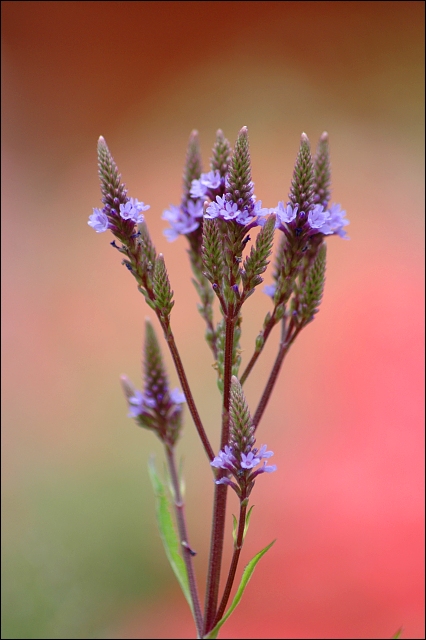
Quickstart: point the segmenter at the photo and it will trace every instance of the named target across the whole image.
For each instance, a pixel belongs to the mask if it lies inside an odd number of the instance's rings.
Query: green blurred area
[[[30,488],[22,492],[8,488],[3,494],[3,548],[2,573],[3,595],[2,638],[107,638],[110,627],[121,619],[132,602],[154,600],[159,592],[165,589],[172,579],[169,567],[158,556],[159,542],[153,532],[143,539],[141,534],[148,531],[143,515],[154,507],[141,490],[141,476],[130,469],[95,469],[88,472],[70,472],[34,478]]]

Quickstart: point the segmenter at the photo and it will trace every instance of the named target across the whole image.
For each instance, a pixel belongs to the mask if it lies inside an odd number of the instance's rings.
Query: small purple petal
[[[180,389],[176,388],[171,391],[170,392],[170,399],[176,404],[181,404],[186,402],[186,400],[185,396]]]
[[[92,227],[97,233],[105,232],[109,227],[109,223],[107,215],[101,210],[97,208],[93,208],[93,213],[89,217],[88,225]]]
[[[269,285],[265,285],[263,289],[263,291],[264,293],[272,298],[274,297],[277,285],[275,284],[271,284]]]

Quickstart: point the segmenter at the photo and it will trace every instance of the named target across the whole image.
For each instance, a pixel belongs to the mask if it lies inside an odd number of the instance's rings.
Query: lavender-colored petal
[[[267,445],[262,445],[257,454],[258,457],[262,459],[271,457],[275,454],[271,451],[267,451]]]
[[[93,213],[89,217],[88,225],[92,227],[97,233],[101,233],[106,231],[109,227],[109,223],[107,215],[101,210],[97,208],[93,208]]]
[[[140,390],[135,389],[133,396],[128,397],[129,410],[128,417],[135,418],[139,416],[143,412],[144,408],[145,402],[144,396]]]
[[[271,473],[277,470],[277,466],[275,465],[268,465],[270,466],[265,465],[262,469],[263,471],[267,473]]]
[[[285,206],[283,201],[279,201],[277,207],[273,209],[270,209],[270,213],[275,213],[277,217],[277,221],[276,225],[278,226],[283,224],[287,224],[291,222],[296,218],[298,210],[298,205],[293,206],[290,202]]]
[[[170,393],[170,399],[176,404],[181,404],[186,402],[186,400],[185,396],[182,391],[178,388],[174,388]]]
[[[329,213],[323,209],[325,208],[320,204],[316,204],[313,208],[308,215],[308,222],[311,228],[322,232],[323,233],[328,234],[333,233],[328,225]]]
[[[253,452],[250,451],[247,455],[243,453],[241,455],[241,467],[245,469],[251,469],[255,467],[256,465],[260,463],[261,459],[255,456],[254,456]]]
[[[263,291],[264,293],[272,298],[274,297],[277,285],[274,283],[275,284],[266,285],[264,286]]]
[[[179,237],[179,233],[174,229],[172,228],[168,228],[164,230],[163,229],[163,233],[166,238],[169,242],[173,242],[175,240]]]

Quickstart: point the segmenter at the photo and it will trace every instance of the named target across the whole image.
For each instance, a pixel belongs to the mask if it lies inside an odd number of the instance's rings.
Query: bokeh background
[[[99,134],[106,138],[131,195],[152,205],[146,217],[155,245],[165,256],[176,299],[172,324],[199,409],[215,448],[218,443],[219,396],[190,277],[185,238],[167,244],[161,213],[170,203],[179,203],[183,160],[190,130],[198,128],[206,167],[217,128],[222,128],[232,144],[243,124],[249,128],[256,195],[269,207],[286,198],[301,131],[306,131],[314,147],[323,130],[330,132],[334,197],[348,211],[350,242],[329,238],[327,284],[320,313],[293,345],[259,432],[259,441],[274,450],[278,473],[260,479],[252,495],[255,506],[241,566],[275,537],[278,541],[258,566],[244,598],[222,633],[227,638],[387,638],[403,625],[403,638],[424,638],[424,514],[423,415],[424,289],[423,2],[2,2],[2,96],[3,472],[3,638],[193,638],[192,620],[166,560],[156,530],[153,501],[147,474],[147,458],[153,451],[161,468],[161,447],[152,434],[139,430],[128,417],[117,378],[124,372],[139,384],[144,317],[153,315],[105,235],[96,235],[87,224],[88,215],[100,202],[95,146]],[[212,490],[211,475],[189,415],[179,452],[184,461],[188,517],[202,594],[204,589]],[[260,291],[245,305],[242,363],[247,362],[270,300]],[[278,336],[274,335],[245,389],[254,409],[275,354]],[[166,353],[172,385],[178,380]],[[229,518],[238,505],[231,495]]]

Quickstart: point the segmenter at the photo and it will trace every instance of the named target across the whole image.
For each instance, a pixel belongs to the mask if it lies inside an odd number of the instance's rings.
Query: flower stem
[[[213,628],[216,615],[224,539],[226,507],[227,491],[227,485],[216,485],[215,489],[211,541],[209,563],[207,579],[206,592],[204,630],[206,634]],[[224,366],[224,385],[221,440],[221,450],[229,443],[229,416],[233,353],[233,346],[235,323],[238,315],[232,307],[225,317],[225,343]],[[224,472],[218,474],[217,479],[223,478]]]
[[[269,400],[272,392],[285,357],[291,345],[301,330],[302,326],[296,328],[292,335],[292,330],[294,325],[290,322],[287,330],[284,317],[282,320],[282,330],[280,344],[277,356],[257,408],[253,418],[253,423],[256,430]]]
[[[201,420],[193,398],[182,362],[176,344],[170,325],[164,327],[164,323],[160,318],[166,340],[174,362],[175,366],[188,406],[190,412],[206,453],[211,462],[214,458],[214,454]]]
[[[246,501],[242,501],[240,504],[239,522],[236,541],[234,547],[234,551],[225,588],[220,605],[218,609],[214,623],[214,626],[220,621],[224,614],[226,606],[228,602],[234,580],[239,559],[243,544],[247,505]]]
[[[273,328],[278,321],[275,316],[275,308],[263,332],[263,342],[261,347],[254,352],[240,379],[240,384],[243,385],[249,375],[262,351],[271,332]]]
[[[192,559],[194,554],[189,544],[186,526],[184,510],[184,502],[181,494],[179,481],[173,447],[166,445],[165,447],[167,460],[174,494],[174,502],[176,517],[183,557],[185,564],[188,577],[189,588],[192,604],[193,613],[198,637],[202,639],[203,627],[203,620],[196,582]]]

